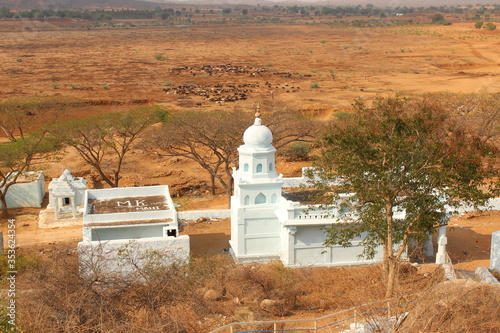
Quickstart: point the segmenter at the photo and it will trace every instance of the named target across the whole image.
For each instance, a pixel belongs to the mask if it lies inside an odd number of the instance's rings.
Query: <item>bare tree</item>
[[[97,116],[84,119],[75,119],[62,121],[51,127],[51,135],[61,144],[75,148],[82,159],[94,168],[94,169],[107,184],[112,187],[118,187],[121,178],[120,174],[127,154],[149,126],[155,122],[157,118],[158,112],[162,112],[161,108],[154,107],[152,108],[139,108],[130,110],[125,113],[115,113]],[[111,168],[111,174],[107,173],[107,168]]]
[[[476,135],[486,141],[494,141],[500,132],[500,93],[476,92],[478,93],[441,93],[429,94],[423,97],[435,100],[442,104],[456,118],[458,122],[462,124],[469,129]]]
[[[216,193],[216,179],[230,196],[232,187],[231,168],[235,165],[237,157],[237,148],[241,143],[242,133],[251,121],[251,115],[244,113],[232,113],[220,111],[211,112],[184,112],[171,115],[161,127],[152,129],[148,135],[147,147],[161,156],[180,156],[197,162],[210,175],[212,195]]]
[[[232,195],[233,181],[231,174],[232,167],[237,166],[237,149],[242,143],[243,132],[253,123],[253,113],[235,112],[213,111],[211,112],[184,112],[171,115],[164,123],[161,128],[154,128],[148,135],[147,148],[162,156],[180,156],[197,162],[210,175],[212,195],[216,193],[216,181],[222,186],[229,197]],[[304,140],[312,141],[317,127],[309,120],[304,117],[297,111],[292,111],[285,108],[276,108],[265,113],[264,118],[270,121],[267,123],[275,136],[275,144],[279,148],[293,141]]]
[[[274,102],[268,105],[264,104],[262,115],[263,122],[273,132],[273,145],[277,150],[293,142],[314,142],[325,125],[322,122],[310,117],[305,116],[302,112],[295,110],[284,104]]]

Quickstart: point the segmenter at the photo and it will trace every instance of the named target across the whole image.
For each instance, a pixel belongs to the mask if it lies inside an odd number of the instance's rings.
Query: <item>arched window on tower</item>
[[[244,201],[244,205],[249,205],[250,203],[250,198],[247,194],[247,196],[245,196]]]
[[[272,194],[271,199],[271,203],[276,203],[277,201],[277,195],[276,194]]]
[[[269,171],[273,171],[273,163],[269,163]]]
[[[249,171],[249,167],[248,163],[245,163],[244,166],[244,172],[248,172]]]
[[[262,164],[259,163],[256,168],[256,172],[258,173],[262,173],[263,169]]]
[[[256,196],[255,200],[255,204],[262,204],[266,203],[266,196],[264,194],[260,193]]]

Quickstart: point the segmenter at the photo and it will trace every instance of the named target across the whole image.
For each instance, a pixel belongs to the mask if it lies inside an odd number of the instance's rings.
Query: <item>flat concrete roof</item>
[[[154,195],[150,196],[133,196],[116,198],[98,199],[88,199],[89,210],[87,214],[107,214],[120,213],[137,212],[148,211],[169,210],[167,199],[165,195]]]

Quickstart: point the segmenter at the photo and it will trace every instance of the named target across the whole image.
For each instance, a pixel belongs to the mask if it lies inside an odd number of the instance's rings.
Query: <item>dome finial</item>
[[[258,118],[260,118],[261,115],[260,110],[260,103],[258,103],[256,109],[255,117]]]

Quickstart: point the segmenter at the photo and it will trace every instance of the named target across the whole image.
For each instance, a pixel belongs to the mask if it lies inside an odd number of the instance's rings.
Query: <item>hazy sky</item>
[[[347,5],[368,4],[372,4],[378,7],[383,7],[390,6],[388,7],[406,6],[411,7],[448,5],[487,4],[500,4],[500,0],[297,0],[296,2],[316,2],[324,4],[328,3],[330,5]],[[282,0],[267,0],[265,1],[280,2],[294,2],[293,0],[286,1]],[[227,3],[231,3],[231,0],[228,0]]]

